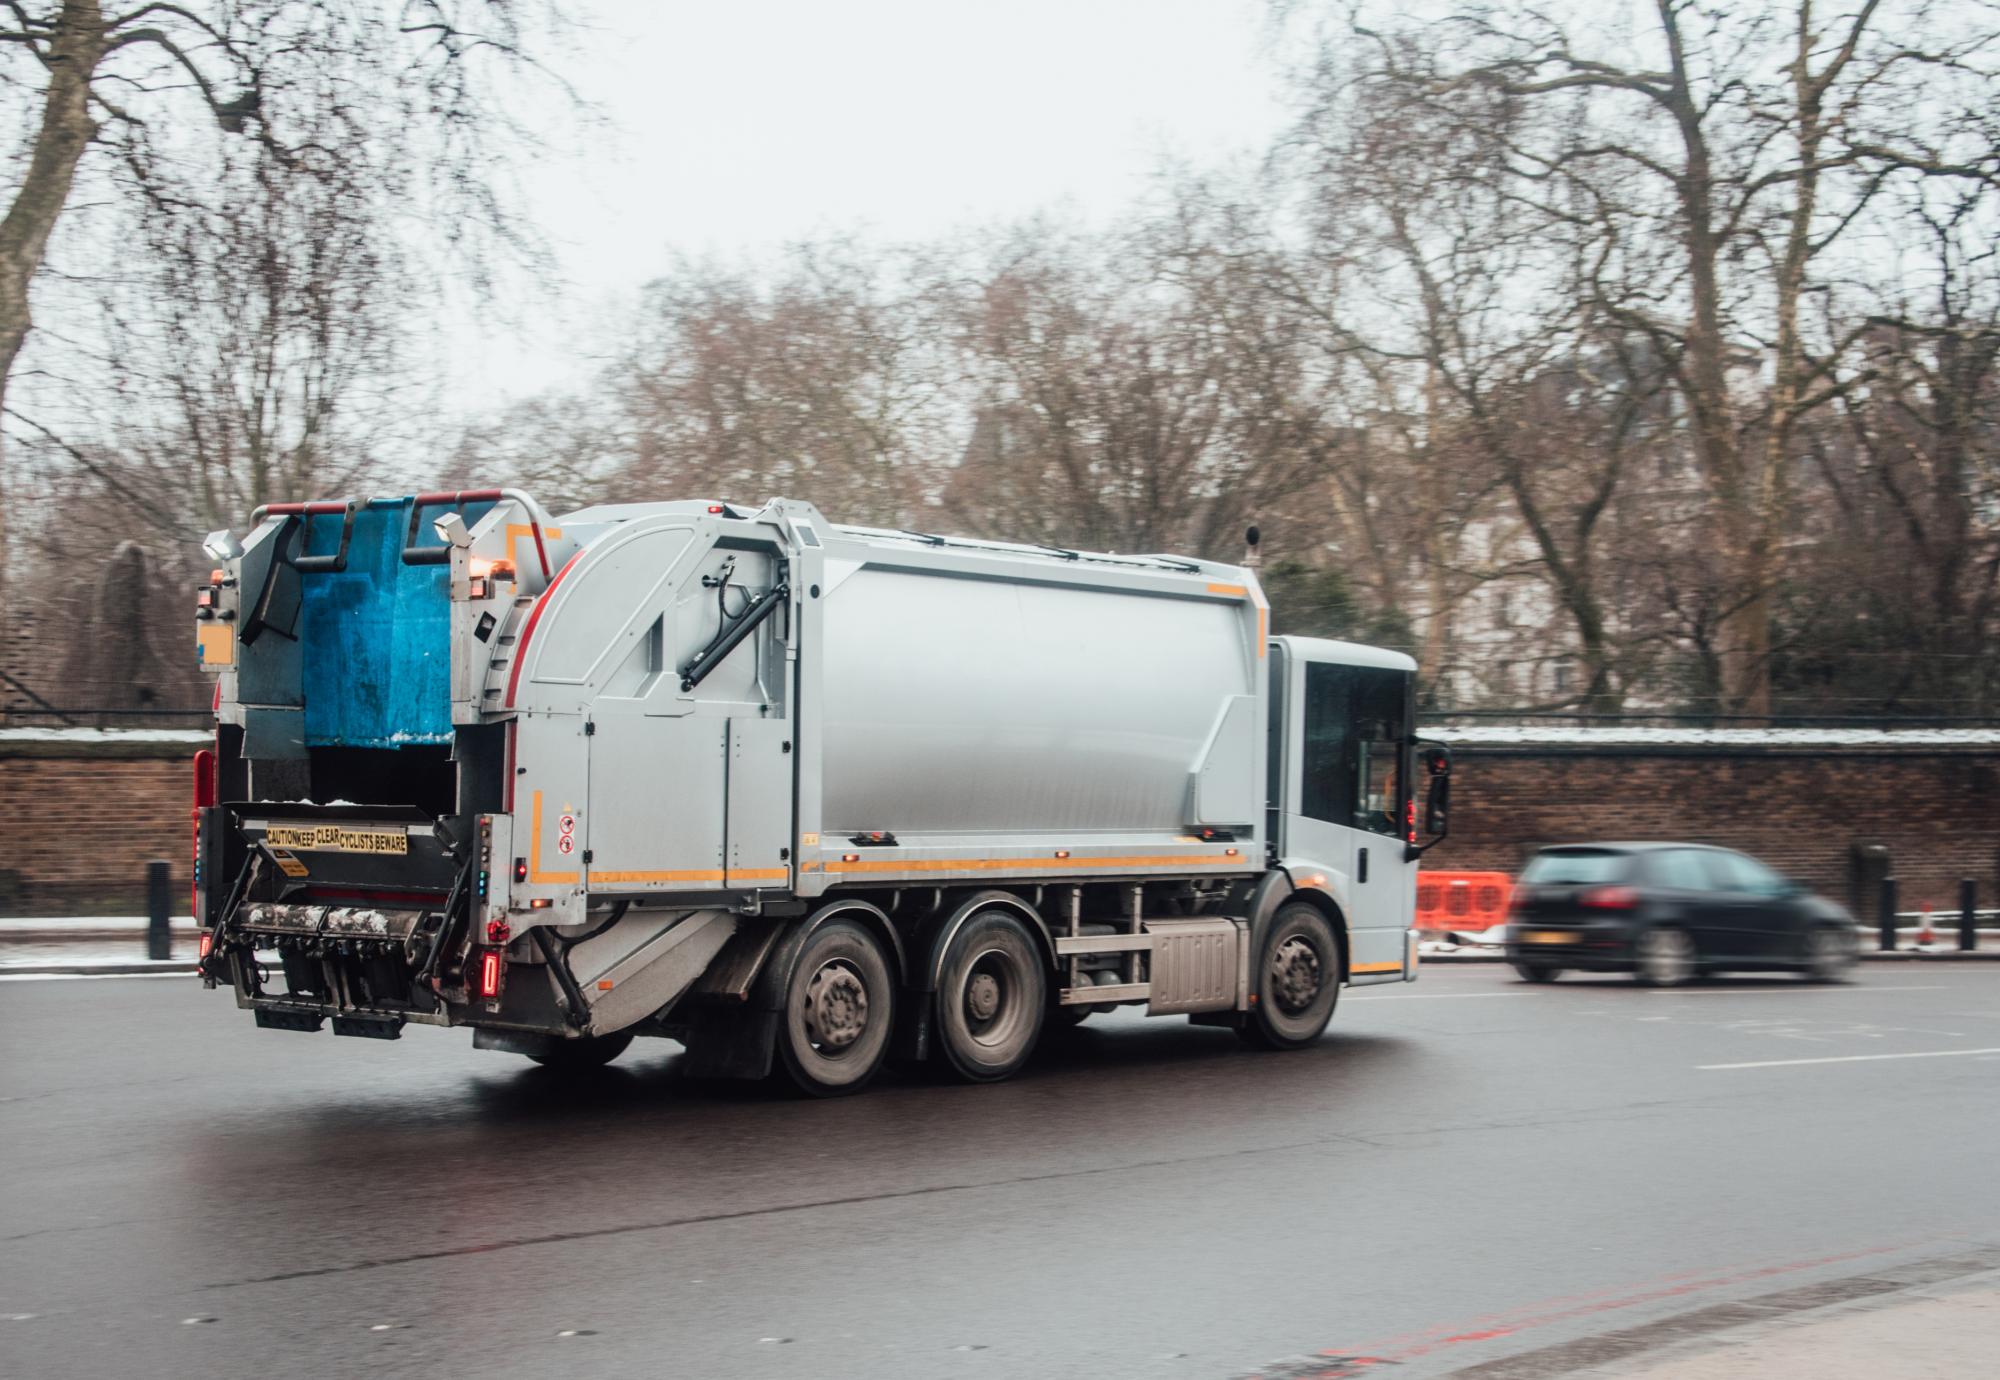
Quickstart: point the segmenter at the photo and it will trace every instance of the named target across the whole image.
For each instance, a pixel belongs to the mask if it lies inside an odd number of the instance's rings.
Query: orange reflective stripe
[[[1229,866],[1248,867],[1248,861],[1240,856],[1179,854],[1115,857],[1054,858],[1048,857],[989,859],[871,859],[856,861],[825,861],[822,868],[829,873],[871,872],[1014,871],[1025,873],[1056,869],[1092,869],[1115,870],[1124,867]]]

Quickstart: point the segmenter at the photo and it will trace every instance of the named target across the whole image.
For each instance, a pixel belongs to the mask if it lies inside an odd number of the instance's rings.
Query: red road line
[[[1746,1267],[1719,1275],[1695,1271],[1666,1275],[1636,1292],[1616,1293],[1623,1285],[1548,1298],[1514,1309],[1439,1324],[1358,1345],[1322,1348],[1319,1355],[1399,1362],[1419,1358],[1448,1346],[1495,1339],[1555,1323],[1601,1314],[1717,1288],[1908,1249],[1933,1240],[1925,1238],[1760,1267]]]

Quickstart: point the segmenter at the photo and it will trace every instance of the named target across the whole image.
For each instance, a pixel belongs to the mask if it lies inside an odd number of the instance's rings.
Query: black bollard
[[[1894,876],[1882,878],[1879,891],[1878,940],[1882,952],[1894,952],[1897,948],[1897,907],[1898,881]]]
[[[156,860],[147,864],[148,925],[147,932],[147,954],[151,960],[167,960],[172,957],[170,923],[171,895],[171,868],[169,862]]]
[[[1977,883],[1975,879],[1966,878],[1961,881],[1960,896],[1959,947],[1963,952],[1977,949]]]

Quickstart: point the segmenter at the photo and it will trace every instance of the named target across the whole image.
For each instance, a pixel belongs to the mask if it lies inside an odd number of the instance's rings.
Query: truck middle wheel
[[[780,1060],[787,1075],[800,1090],[812,1096],[837,1096],[860,1091],[881,1067],[894,1020],[894,988],[889,961],[875,935],[860,924],[836,920],[817,928],[800,947],[787,981],[784,1017],[778,1038]]]
[[[944,957],[937,991],[939,1044],[952,1071],[968,1081],[987,1082],[1008,1078],[1028,1060],[1039,1038],[1048,1000],[1046,967],[1039,947],[1021,919],[1004,909],[990,909],[971,916],[951,940]]]

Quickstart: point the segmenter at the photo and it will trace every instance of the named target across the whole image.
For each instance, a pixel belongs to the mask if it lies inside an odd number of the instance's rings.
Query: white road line
[[[1473,999],[1547,997],[1553,994],[1541,991],[1453,993],[1388,993],[1364,995],[1365,989],[1356,989],[1345,1000],[1450,999]]]
[[[77,972],[67,973],[11,973],[0,971],[0,982],[19,982],[132,979],[192,978],[196,976],[190,964],[185,971],[170,972],[88,973]]]
[[[1891,986],[1769,987],[1720,989],[1670,990],[1595,986],[1583,987],[1572,985],[1565,990],[1569,992],[1597,994],[1609,991],[1634,991],[1638,994],[1657,997],[1723,995],[1754,998],[1772,995],[1807,994],[1851,994],[1948,990],[1948,985]],[[1552,990],[1452,993],[1373,993],[1365,988],[1351,989],[1345,1000],[1410,1000],[1520,998],[1545,998],[1564,995],[1564,990]]]
[[[1816,1058],[1717,1064],[1696,1066],[1697,1070],[1730,1070],[1910,1059],[1988,1055],[2000,1055],[2000,1047],[1991,1048],[1841,1056]]]
[[[1726,987],[1691,989],[1642,989],[1646,995],[1657,997],[1699,996],[1710,995],[1760,996],[1786,994],[1817,994],[1822,995],[1947,990],[1949,985],[1893,985],[1875,986],[1854,984],[1850,985],[1778,987]]]

